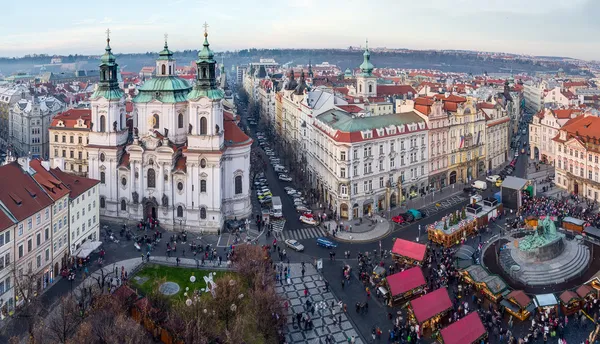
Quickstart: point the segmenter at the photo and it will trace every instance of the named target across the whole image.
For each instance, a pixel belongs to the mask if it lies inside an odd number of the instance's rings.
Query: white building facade
[[[228,218],[245,218],[251,214],[250,191],[250,149],[252,141],[236,124],[234,115],[225,111],[223,105],[224,92],[218,88],[216,77],[216,63],[205,33],[204,47],[198,54],[196,80],[193,88],[184,80],[175,75],[175,60],[166,43],[156,62],[156,75],[141,86],[138,95],[133,99],[134,107],[133,114],[134,136],[129,142],[124,120],[125,116],[124,95],[116,81],[116,62],[109,45],[101,59],[101,79],[97,90],[92,96],[92,126],[89,149],[90,178],[99,179],[99,200],[100,214],[103,218],[136,221],[149,218],[157,219],[165,228],[217,232]]]

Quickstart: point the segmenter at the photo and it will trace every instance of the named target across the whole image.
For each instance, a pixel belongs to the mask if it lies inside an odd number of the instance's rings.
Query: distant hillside
[[[580,71],[576,65],[565,61],[561,58],[551,59],[547,58],[541,62],[529,58],[517,57],[511,60],[483,56],[479,56],[472,52],[450,51],[411,51],[407,50],[395,52],[372,52],[372,62],[377,67],[389,67],[419,69],[433,69],[449,72],[460,72],[478,74],[485,72],[492,73],[504,72],[529,73],[555,71],[562,67],[565,72],[578,75]],[[217,53],[216,59],[221,62],[222,57],[226,66],[245,64],[251,62],[255,62],[262,58],[272,58],[282,65],[290,62],[294,65],[311,63],[320,63],[325,61],[337,65],[342,69],[358,67],[362,61],[362,53],[356,50],[324,49],[317,50],[313,49],[247,49],[242,51]],[[5,76],[17,72],[37,74],[40,69],[33,66],[49,63],[51,57],[47,55],[33,55],[20,58],[0,58],[0,70]],[[123,70],[137,72],[144,66],[153,65],[157,54],[153,52],[139,54],[117,54],[117,59]],[[97,69],[97,57],[78,55],[62,56],[62,63],[77,63],[79,69]],[[196,57],[198,51],[192,50],[175,52],[175,57],[180,65],[192,62]]]

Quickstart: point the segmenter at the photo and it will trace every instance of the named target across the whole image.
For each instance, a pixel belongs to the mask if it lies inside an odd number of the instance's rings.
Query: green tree
[[[466,212],[465,207],[463,207],[461,213],[461,219],[464,219],[462,220],[466,219]]]

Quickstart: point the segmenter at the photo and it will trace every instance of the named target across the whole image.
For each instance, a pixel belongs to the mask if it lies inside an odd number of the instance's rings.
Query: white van
[[[472,187],[481,190],[486,190],[487,188],[487,183],[485,181],[481,181],[477,180],[472,183]]]

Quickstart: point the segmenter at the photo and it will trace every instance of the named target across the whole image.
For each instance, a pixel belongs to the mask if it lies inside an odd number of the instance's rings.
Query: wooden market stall
[[[535,309],[535,305],[530,297],[525,294],[523,290],[516,290],[509,293],[500,303],[501,307],[502,305],[506,311],[518,319],[522,321],[526,320],[532,313]]]
[[[535,216],[527,216],[525,220],[525,227],[529,228],[533,228],[533,229],[537,228],[538,224],[538,218]]]
[[[550,293],[548,294],[542,294],[534,296],[534,302],[536,307],[538,311],[550,314],[557,314],[558,310],[558,302],[554,294]]]
[[[387,302],[390,307],[398,303],[408,301],[424,293],[426,285],[426,280],[420,267],[414,267],[389,276],[385,279],[385,285],[389,291],[387,299]]]
[[[453,309],[452,303],[449,296],[446,288],[441,288],[431,292],[409,302],[408,311],[410,321],[414,324],[418,324],[422,334],[425,329],[435,329],[445,315]]]
[[[460,272],[462,277],[467,283],[471,284],[488,299],[494,303],[498,303],[502,297],[509,293],[507,283],[499,276],[489,273],[483,266],[476,264],[468,267]]]
[[[428,239],[433,242],[444,246],[445,247],[451,247],[460,244],[460,242],[468,237],[477,233],[477,219],[471,215],[467,214],[465,219],[460,221],[456,224],[450,225],[450,216],[446,216],[439,220],[429,225],[427,229],[428,235]]]
[[[478,344],[487,337],[487,332],[477,312],[471,312],[471,313],[454,323],[446,327],[440,331],[440,342],[443,344]]]
[[[572,231],[579,233],[583,232],[585,228],[585,221],[576,218],[570,217],[565,217],[562,221],[562,225],[561,227],[567,230]]]
[[[426,257],[427,249],[427,245],[422,244],[415,242],[397,238],[394,243],[392,250],[392,255],[393,259],[402,263],[406,263],[406,264],[422,266],[423,263]]]
[[[584,284],[579,287],[576,291],[579,297],[583,300],[592,301],[594,298],[596,293],[595,292],[593,288],[588,285]]]
[[[577,312],[581,309],[581,299],[577,293],[569,290],[566,290],[559,296],[561,308],[563,315],[569,315],[573,314]]]

